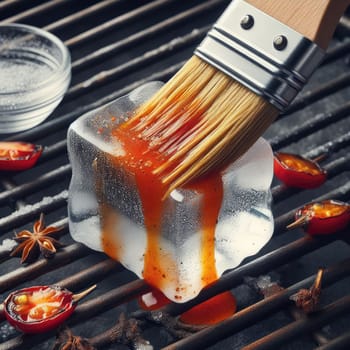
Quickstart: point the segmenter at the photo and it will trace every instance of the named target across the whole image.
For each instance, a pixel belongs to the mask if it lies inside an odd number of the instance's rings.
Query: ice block
[[[273,157],[270,145],[262,137],[237,161],[218,173],[188,187],[175,189],[164,201],[159,196],[151,174],[152,162],[147,160],[130,161],[127,166],[119,159],[134,158],[125,147],[125,140],[121,139],[116,132],[118,125],[128,118],[137,107],[151,97],[162,85],[158,82],[151,82],[108,104],[84,115],[71,124],[68,133],[68,148],[72,169],[72,177],[69,189],[69,227],[73,238],[95,250],[104,252],[153,286],[159,289],[172,301],[185,302],[197,296],[201,289],[218,279],[223,272],[240,264],[244,258],[257,253],[269,240],[273,232],[273,217],[270,209],[271,201],[270,186],[273,174]],[[137,167],[138,173],[132,170]]]

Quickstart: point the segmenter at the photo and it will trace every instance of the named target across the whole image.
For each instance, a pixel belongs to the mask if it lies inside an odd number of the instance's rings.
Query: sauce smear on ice
[[[166,161],[166,156],[155,150],[151,149],[148,142],[138,137],[136,133],[129,129],[123,128],[113,129],[113,135],[123,147],[122,155],[115,157],[113,161],[116,167],[122,167],[134,176],[141,201],[147,235],[147,246],[144,257],[144,265],[143,276],[146,282],[156,288],[162,289],[166,284],[168,280],[176,280],[177,269],[176,264],[169,255],[161,249],[159,244],[161,232],[162,216],[164,202],[163,198],[168,188],[162,183],[160,175],[154,174],[154,170]],[[201,206],[201,279],[204,287],[218,279],[215,264],[215,228],[223,197],[223,185],[220,173],[212,173],[192,183],[187,187],[202,195]],[[217,322],[235,311],[235,305],[233,297],[228,297],[225,293],[206,302],[205,307],[217,312],[215,318],[212,313],[211,318]],[[116,244],[108,233],[109,230],[103,227],[103,248],[108,255],[115,258],[116,254],[110,251]],[[194,322],[192,314],[190,310],[188,315],[184,317]],[[219,299],[225,307],[219,309],[216,305]],[[177,295],[176,299],[181,303],[181,296]],[[108,213],[104,212],[101,217]],[[198,315],[198,319],[203,317]]]

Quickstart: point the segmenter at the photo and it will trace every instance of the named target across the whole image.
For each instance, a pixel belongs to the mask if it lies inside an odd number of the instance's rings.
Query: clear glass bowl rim
[[[50,100],[64,93],[71,76],[71,59],[70,54],[67,48],[61,40],[53,34],[42,29],[24,24],[12,23],[14,24],[0,24],[0,32],[4,29],[19,30],[30,35],[30,34],[45,38],[54,44],[60,52],[62,56],[61,60],[54,59],[58,63],[56,68],[50,76],[38,84],[27,89],[19,89],[15,91],[1,92],[0,97],[13,96],[35,95],[43,91],[49,87],[51,91],[56,91],[56,94],[42,94],[47,96],[47,100]],[[5,105],[6,106],[0,106],[0,110],[8,111],[9,107]],[[34,108],[36,103],[28,105],[30,109]],[[46,99],[37,104],[45,103]],[[58,88],[52,90],[53,85]],[[20,108],[25,108],[25,106],[21,106]]]

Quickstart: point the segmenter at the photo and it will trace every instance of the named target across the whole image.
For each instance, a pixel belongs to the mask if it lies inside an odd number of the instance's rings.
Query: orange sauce
[[[136,133],[124,127],[113,130],[113,135],[122,146],[124,154],[114,157],[113,161],[116,167],[122,167],[127,172],[133,175],[140,196],[147,235],[147,245],[144,256],[144,262],[143,277],[148,284],[160,289],[169,281],[177,281],[177,263],[162,248],[160,244],[164,200],[163,199],[167,189],[163,184],[160,176],[153,173],[154,170],[166,161],[166,156],[151,148],[148,142],[138,137]],[[202,196],[201,219],[201,274],[202,288],[218,279],[215,263],[215,229],[223,197],[223,187],[220,173],[214,173],[192,183],[188,187]],[[211,299],[199,308],[210,309],[210,318],[216,322],[232,314],[235,307],[232,295],[230,299],[225,293],[217,297]],[[117,218],[113,215],[111,220],[102,219],[102,241],[104,252],[116,259],[121,248],[114,236],[109,234],[109,228]],[[159,291],[156,295],[157,302],[156,307],[163,305],[169,301]],[[110,215],[108,207],[101,205],[101,216]],[[175,299],[180,302],[182,295],[175,295]],[[187,319],[194,321],[193,316],[183,316]],[[200,311],[198,318],[203,320],[202,311]],[[217,307],[217,303],[224,303],[221,308]],[[146,307],[141,301],[141,306]]]
[[[233,295],[229,292],[224,292],[213,297],[202,303],[197,305],[184,313],[180,316],[180,320],[185,323],[189,324],[200,325],[212,325],[222,321],[226,319],[234,314],[236,310],[236,301]]]
[[[101,238],[102,249],[108,256],[117,261],[120,261],[120,257],[122,256],[123,252],[123,247],[121,243],[118,239],[118,235],[114,233],[119,217],[115,210],[107,205],[105,202],[100,205],[100,210],[102,214],[101,217],[101,227],[102,231]]]
[[[343,214],[347,211],[348,211],[350,206],[343,204],[339,205],[337,202],[327,201],[323,201],[322,203],[318,203],[312,204],[308,206],[306,212],[309,211],[311,212],[313,216],[320,218],[327,218],[332,217],[339,216]]]
[[[113,133],[114,135],[122,145],[125,152],[123,156],[117,157],[113,160],[118,167],[123,166],[125,170],[134,175],[137,187],[141,200],[144,219],[144,223],[147,233],[147,246],[144,257],[144,264],[143,277],[149,284],[161,288],[168,278],[177,278],[168,275],[171,270],[176,274],[176,262],[171,259],[162,249],[159,243],[160,239],[163,207],[163,199],[166,189],[163,185],[159,176],[153,174],[153,170],[161,164],[164,158],[157,152],[149,150],[149,144],[130,131],[118,128]],[[109,238],[104,235],[104,239],[106,242]]]
[[[202,233],[201,240],[201,262],[202,274],[201,279],[203,283],[203,287],[213,282],[218,278],[216,270],[215,251],[215,230],[222,201],[223,195],[223,187],[221,175],[216,173],[199,180],[190,186],[198,192],[200,192],[203,196],[201,210],[200,208]]]

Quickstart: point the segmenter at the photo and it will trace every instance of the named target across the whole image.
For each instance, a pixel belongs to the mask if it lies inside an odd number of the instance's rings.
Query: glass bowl
[[[71,63],[69,51],[63,43],[55,36],[41,29],[26,25],[18,24],[0,25],[0,133],[11,133],[26,130],[44,121],[53,111],[63,98],[71,79]]]

